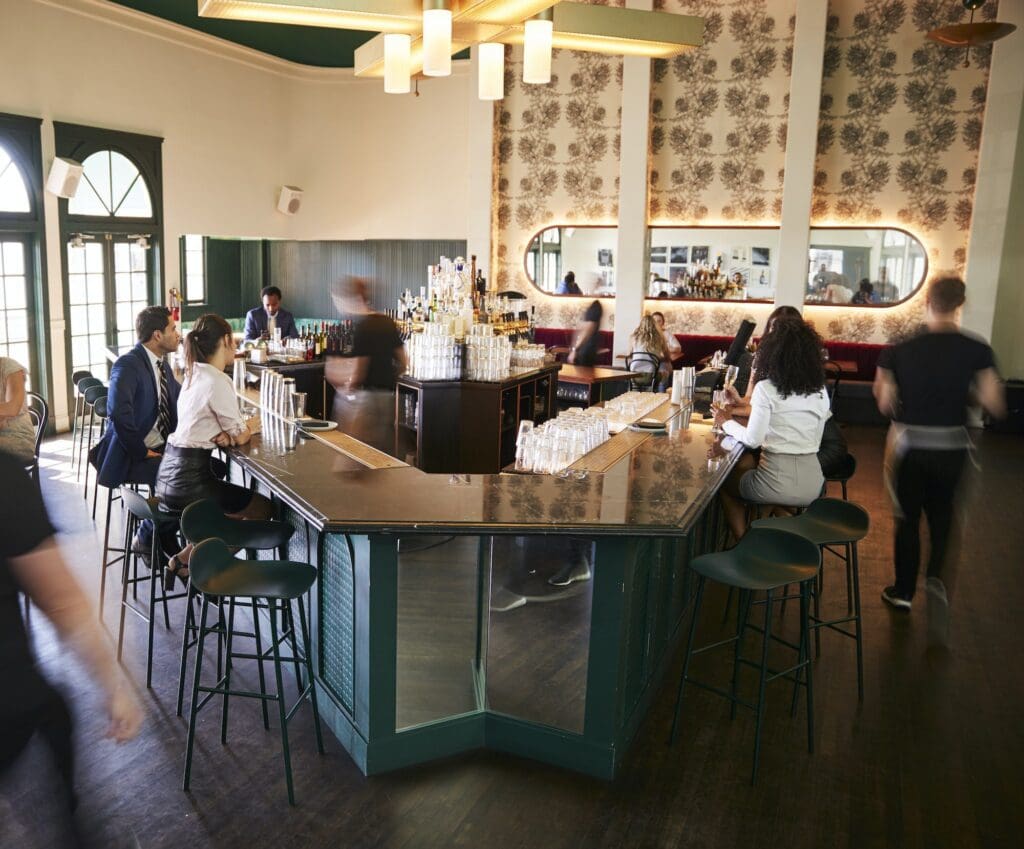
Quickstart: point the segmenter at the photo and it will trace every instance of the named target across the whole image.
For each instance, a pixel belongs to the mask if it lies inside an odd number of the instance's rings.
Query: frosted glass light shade
[[[424,9],[423,14],[423,73],[427,76],[447,76],[451,74],[452,21],[452,12],[447,9]]]
[[[504,45],[499,43],[483,43],[479,45],[478,96],[480,100],[501,100],[504,96]]]
[[[553,22],[551,20],[529,19],[525,23],[523,82],[530,84],[549,84],[551,79]]]
[[[411,38],[409,34],[393,33],[384,34],[384,89],[386,93],[395,94],[409,93],[411,89]]]

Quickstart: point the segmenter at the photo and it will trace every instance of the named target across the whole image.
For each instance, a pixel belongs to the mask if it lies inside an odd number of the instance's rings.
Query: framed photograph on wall
[[[708,264],[710,253],[709,246],[693,246],[690,253],[690,260],[693,264],[702,265]]]
[[[673,246],[671,248],[669,261],[673,264],[686,264],[688,261],[688,246]]]
[[[759,266],[751,269],[749,286],[763,288],[770,288],[772,284],[771,279],[771,272],[769,268],[763,266]]]
[[[749,252],[749,247],[745,246],[734,246],[731,250],[731,263],[739,265],[746,265],[750,263]]]
[[[652,246],[650,249],[649,261],[652,265],[657,264],[663,264],[667,262],[667,258],[668,250],[667,246]]]
[[[757,246],[751,248],[751,264],[755,266],[770,266],[770,248],[764,247],[755,247]]]
[[[597,253],[598,265],[601,267],[611,267],[613,264],[613,253],[611,249],[599,249]]]

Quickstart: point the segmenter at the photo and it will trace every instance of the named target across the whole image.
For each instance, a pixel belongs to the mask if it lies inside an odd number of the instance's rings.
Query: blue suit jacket
[[[244,340],[257,339],[268,327],[268,316],[266,311],[262,306],[252,309],[247,313],[244,334]],[[283,308],[279,308],[276,317],[276,326],[281,329],[281,338],[298,338],[299,334],[292,314]]]
[[[147,451],[144,440],[154,425],[158,416],[159,391],[148,353],[140,342],[129,352],[119,357],[111,369],[107,400],[108,419],[106,432],[89,458],[98,469],[98,480],[101,485],[115,487],[127,482],[149,482],[145,480],[137,480],[140,466],[145,463]],[[171,432],[177,426],[177,401],[181,388],[168,365],[165,361],[162,365],[167,377]]]

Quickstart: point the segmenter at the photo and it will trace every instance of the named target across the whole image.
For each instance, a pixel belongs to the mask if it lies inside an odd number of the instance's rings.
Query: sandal
[[[183,564],[175,554],[168,561],[165,567],[164,574],[164,588],[167,593],[173,590],[176,577],[181,579],[183,584],[187,586],[189,578],[189,573],[188,566]]]

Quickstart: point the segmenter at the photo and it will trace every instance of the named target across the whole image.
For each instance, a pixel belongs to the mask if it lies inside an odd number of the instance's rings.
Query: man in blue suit
[[[273,337],[275,328],[281,330],[281,339],[298,338],[299,334],[292,314],[280,307],[281,297],[281,291],[276,285],[263,288],[261,294],[263,306],[252,309],[247,313],[244,334],[244,340],[250,340],[259,339],[264,332]]]
[[[90,459],[97,468],[99,483],[110,488],[127,483],[154,485],[161,456],[168,435],[175,429],[177,422],[177,403],[180,387],[164,357],[178,348],[180,337],[171,313],[165,306],[154,306],[143,309],[136,318],[137,345],[117,359],[111,370],[107,400],[108,425],[103,437],[93,450]]]

